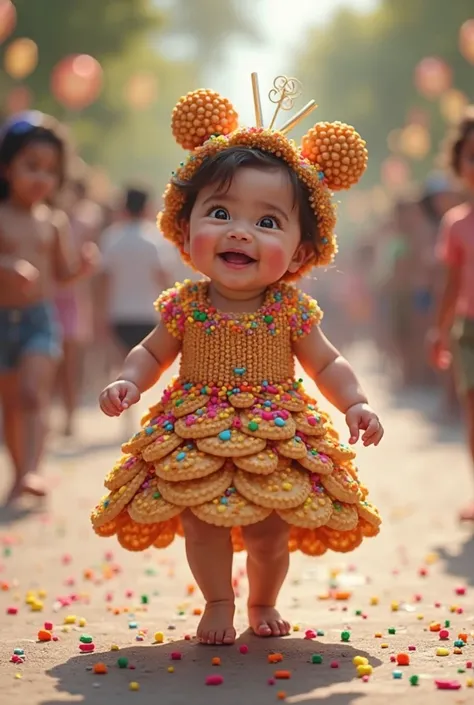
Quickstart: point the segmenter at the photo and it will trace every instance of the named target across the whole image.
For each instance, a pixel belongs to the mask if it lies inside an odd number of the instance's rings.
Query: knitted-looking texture
[[[165,390],[160,401],[143,417],[141,430],[122,446],[123,454],[106,478],[105,485],[110,491],[92,511],[92,525],[99,536],[116,535],[121,545],[130,550],[144,550],[150,546],[165,547],[182,531],[178,515],[187,507],[204,522],[231,528],[234,550],[243,549],[241,527],[263,520],[274,511],[291,526],[289,548],[320,556],[328,549],[345,552],[356,548],[365,537],[377,535],[381,521],[377,509],[367,501],[368,491],[359,481],[352,448],[341,443],[329,417],[305,392],[300,381],[295,379],[292,343],[310,332],[323,316],[316,302],[290,285],[281,283],[269,288],[263,306],[254,314],[224,314],[211,306],[207,294],[208,282],[186,282],[162,294],[155,304],[169,332],[182,342],[182,355],[179,376]]]

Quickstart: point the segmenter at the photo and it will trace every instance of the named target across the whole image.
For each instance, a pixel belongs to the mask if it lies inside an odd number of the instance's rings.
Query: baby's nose
[[[237,229],[233,228],[228,234],[228,237],[235,240],[240,241],[250,241],[251,239],[251,235],[244,229]]]

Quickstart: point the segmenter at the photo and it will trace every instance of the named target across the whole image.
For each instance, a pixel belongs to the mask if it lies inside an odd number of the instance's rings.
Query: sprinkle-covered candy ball
[[[238,125],[238,116],[229,100],[224,98],[214,91],[205,89],[200,89],[189,93],[178,101],[172,113],[172,132],[178,144],[189,151],[201,146],[212,134],[226,135],[234,131]]]
[[[322,121],[309,130],[303,138],[301,149],[303,156],[322,170],[328,187],[334,191],[348,189],[359,181],[367,166],[368,154],[365,142],[352,126],[339,122],[330,123]]]

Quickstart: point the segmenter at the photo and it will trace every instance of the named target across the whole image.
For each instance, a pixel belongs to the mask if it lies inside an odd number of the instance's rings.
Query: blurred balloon
[[[414,124],[421,125],[426,128],[429,128],[431,119],[430,114],[426,109],[416,106],[409,109],[407,116],[406,123],[409,124]]]
[[[441,96],[440,101],[440,110],[443,117],[448,123],[457,124],[462,117],[469,102],[468,98],[463,92],[456,89],[451,89]]]
[[[410,169],[405,160],[395,156],[390,156],[383,161],[381,167],[381,180],[383,185],[390,189],[397,189],[406,185],[410,177]]]
[[[125,98],[131,107],[138,109],[144,109],[150,106],[156,100],[157,94],[157,82],[156,78],[153,74],[144,72],[133,75],[125,85]]]
[[[16,10],[11,0],[0,0],[0,42],[5,41],[15,28],[17,16]]]
[[[20,38],[12,42],[6,49],[4,57],[4,66],[7,73],[14,79],[23,79],[33,72],[37,65],[38,61],[38,48],[36,44],[33,40],[26,38]]]
[[[429,153],[431,146],[431,141],[429,132],[423,125],[417,124],[410,124],[403,129],[400,140],[400,148],[403,154],[414,159],[423,159]]]
[[[51,89],[55,98],[67,108],[73,110],[78,110],[88,107],[99,97],[103,83],[103,73],[99,62],[91,56],[83,54],[81,55],[71,55],[63,59],[54,67],[51,77]]]
[[[415,69],[414,78],[415,85],[420,94],[430,99],[435,98],[439,96],[451,87],[452,77],[452,71],[449,65],[443,60],[437,57],[428,57],[421,60],[417,65]]]
[[[29,88],[25,86],[15,86],[7,95],[5,101],[5,108],[8,115],[10,115],[27,110],[31,105],[33,101],[33,95]]]
[[[469,19],[461,25],[459,36],[459,48],[461,53],[467,61],[474,64],[474,19]]]

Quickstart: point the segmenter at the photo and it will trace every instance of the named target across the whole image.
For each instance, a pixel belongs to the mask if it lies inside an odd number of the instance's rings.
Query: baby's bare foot
[[[42,478],[35,474],[30,473],[24,476],[22,480],[20,489],[21,493],[28,494],[32,495],[36,497],[45,497],[47,494],[47,489],[46,484]]]
[[[248,606],[248,612],[249,622],[250,626],[256,635],[261,637],[282,636],[288,635],[290,631],[290,624],[282,618],[279,612],[273,606],[258,605],[260,606]]]
[[[462,522],[474,522],[474,501],[462,508],[459,514],[459,520]]]
[[[234,644],[236,637],[236,633],[233,626],[233,622],[235,607],[232,602],[221,601],[207,604],[197,630],[197,638],[199,642],[203,644],[224,645],[229,645]]]

